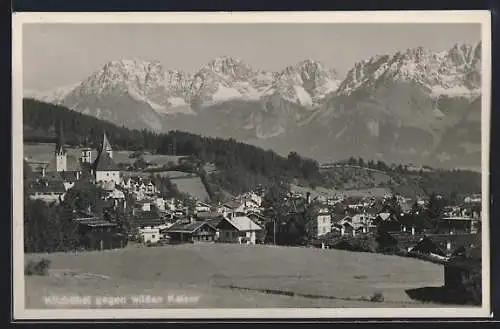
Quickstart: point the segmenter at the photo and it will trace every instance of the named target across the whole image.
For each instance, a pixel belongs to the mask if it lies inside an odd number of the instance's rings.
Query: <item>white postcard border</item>
[[[13,85],[12,98],[13,187],[13,264],[12,268],[13,286],[13,315],[15,320],[94,319],[167,319],[268,318],[396,318],[457,318],[486,317],[490,316],[490,282],[489,219],[482,223],[483,304],[481,308],[462,307],[452,308],[311,308],[219,309],[49,309],[40,310],[25,308],[24,266],[23,240],[23,196],[22,183],[23,179],[22,96],[23,89],[22,76],[22,25],[29,23],[130,23],[159,23],[223,23],[227,24],[246,23],[480,23],[482,27],[482,153],[482,218],[489,218],[489,155],[490,133],[491,83],[491,17],[489,11],[393,11],[387,12],[257,12],[169,13],[153,12],[143,13],[126,12],[115,13],[14,13],[12,20],[12,37],[13,41],[12,76]]]

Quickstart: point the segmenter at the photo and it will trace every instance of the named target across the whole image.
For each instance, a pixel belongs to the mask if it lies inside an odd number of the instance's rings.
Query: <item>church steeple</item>
[[[66,152],[64,137],[63,126],[62,120],[61,122],[60,120],[59,125],[57,132],[57,137],[55,149],[55,153],[58,154],[65,154]]]
[[[105,152],[110,156],[108,157],[113,158],[113,150],[109,141],[107,137],[106,132],[104,132],[103,137],[103,139],[100,152]]]
[[[63,129],[63,125],[62,121],[60,121],[59,126],[59,128],[57,132],[57,139],[55,149],[56,170],[57,172],[66,171],[67,169],[67,154],[65,146]]]

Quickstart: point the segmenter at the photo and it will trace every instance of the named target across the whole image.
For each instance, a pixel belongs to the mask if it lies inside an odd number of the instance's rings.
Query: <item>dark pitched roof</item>
[[[214,218],[207,220],[207,221],[211,226],[216,227],[217,227],[222,220],[224,218],[221,216]]]
[[[101,152],[100,152],[93,165],[94,169],[97,171],[119,171],[120,169],[109,155],[107,152],[103,151]]]
[[[172,226],[167,229],[166,228],[166,232],[177,233],[192,233],[204,226],[207,225],[213,229],[216,230],[216,228],[206,221],[196,221],[192,222],[184,223],[181,222],[173,224]]]
[[[216,212],[208,212],[204,211],[202,212],[197,212],[196,217],[200,219],[213,219],[220,216],[220,214]]]
[[[233,210],[236,209],[241,206],[242,203],[236,200],[231,200],[223,204],[223,206]]]
[[[76,219],[73,221],[81,225],[92,227],[114,227],[117,225],[114,223],[112,223],[108,221],[97,218],[83,218],[79,219]]]
[[[252,217],[256,217],[256,220],[263,221],[267,221],[268,219],[267,217],[263,216],[263,215],[256,212],[249,212],[248,214],[247,212],[247,217],[251,218],[252,220]]]
[[[77,180],[78,175],[78,171],[61,171],[63,172],[59,172],[59,174],[61,178],[64,182],[73,182]]]
[[[164,224],[164,221],[158,213],[154,211],[145,211],[140,213],[135,216],[132,222],[133,225],[137,227],[154,226],[158,226]]]
[[[47,179],[45,180],[41,180],[37,182],[33,182],[30,184],[28,189],[30,193],[63,193],[66,191],[63,182],[60,180],[51,180]]]
[[[440,249],[436,243],[429,238],[425,237],[415,245],[411,250],[413,252],[417,252],[425,254],[433,253],[436,254],[443,256],[446,254]]]

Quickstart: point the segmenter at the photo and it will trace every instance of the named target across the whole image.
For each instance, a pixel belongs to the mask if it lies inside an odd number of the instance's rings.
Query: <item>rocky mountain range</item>
[[[445,167],[480,166],[481,132],[481,43],[474,45],[458,44],[448,50],[435,52],[419,47],[393,54],[377,55],[356,63],[345,77],[339,77],[335,70],[309,59],[286,67],[278,72],[268,72],[252,68],[241,59],[229,56],[219,57],[202,66],[194,73],[165,68],[160,62],[137,59],[112,61],[79,83],[47,92],[25,92],[25,97],[63,105],[71,109],[132,128],[160,131],[181,130],[212,136],[237,139],[285,154],[293,150],[321,161],[336,161],[352,155],[395,162],[411,162]]]

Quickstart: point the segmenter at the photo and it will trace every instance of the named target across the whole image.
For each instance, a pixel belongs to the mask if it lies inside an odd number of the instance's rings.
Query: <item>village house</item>
[[[160,227],[144,227],[138,229],[138,233],[140,238],[140,241],[147,244],[148,243],[154,244],[159,242],[161,239]]]
[[[107,199],[118,200],[123,200],[125,199],[125,195],[124,192],[118,189],[114,188],[113,190],[109,191],[107,195],[106,196]]]
[[[249,203],[248,206],[249,207],[253,207],[257,208],[261,207],[262,201],[262,197],[254,192],[248,192],[243,195],[243,200],[247,201]]]
[[[251,210],[245,215],[248,217],[254,222],[258,224],[259,226],[264,227],[265,223],[268,222],[268,219],[259,212],[256,212],[252,210]]]
[[[349,216],[345,216],[342,220],[335,222],[332,226],[332,230],[341,236],[355,236],[364,233],[368,233],[370,229],[368,223],[362,222],[353,222],[353,218]]]
[[[318,238],[326,234],[331,232],[332,228],[332,218],[330,213],[328,209],[326,208],[321,208],[318,212],[318,213],[315,224],[316,224],[316,228],[317,236]]]
[[[263,228],[251,220],[251,219],[246,216],[238,216],[232,212],[227,215],[222,217],[216,228],[219,230],[219,241],[229,243],[239,243],[256,244],[257,236],[262,232]]]
[[[480,220],[479,219],[466,216],[451,216],[442,218],[439,222],[439,228],[443,231],[451,234],[462,233],[469,233],[473,234],[477,232],[479,228],[480,224]]]
[[[137,230],[138,236],[141,241],[145,243],[157,243],[161,238],[160,230],[165,223],[161,216],[155,211],[142,211],[142,212],[135,214],[132,223],[133,227]]]
[[[210,212],[212,208],[209,204],[203,202],[197,201],[196,204],[195,211],[196,213],[201,212]]]
[[[30,183],[28,187],[29,198],[35,200],[41,200],[48,203],[55,202],[59,202],[63,200],[66,190],[62,181],[63,180],[54,180],[42,179]]]
[[[464,198],[464,203],[469,204],[474,203],[481,204],[482,200],[481,194],[473,194]]]
[[[122,248],[127,245],[127,237],[118,233],[116,224],[102,219],[92,213],[81,212],[74,217],[73,222],[78,223],[78,230],[80,237],[80,241],[83,247],[88,250],[102,250],[107,249]]]
[[[232,213],[244,214],[247,212],[243,203],[238,201],[239,200],[231,200],[227,202],[218,207],[217,210],[220,214],[226,215]]]
[[[363,225],[369,228],[370,230],[376,227],[375,223],[374,225],[375,216],[369,213],[358,213],[351,217],[352,219],[352,223],[357,226],[361,226]]]
[[[143,211],[151,211],[152,207],[153,207],[152,203],[153,203],[151,200],[147,199],[143,199],[135,202],[135,203],[138,208],[139,209]]]
[[[223,216],[222,215],[215,211],[203,211],[201,212],[197,212],[195,215],[198,220],[210,220],[216,218]]]
[[[73,187],[80,177],[80,172],[78,171],[63,171],[59,173],[59,174],[63,182],[66,191]]]
[[[378,223],[383,222],[388,222],[397,221],[397,217],[393,214],[388,212],[381,212],[383,213],[379,213],[375,216],[374,221]]]
[[[191,243],[214,242],[216,239],[216,233],[217,229],[210,224],[209,222],[205,221],[197,221],[193,219],[188,220],[182,220],[175,223],[168,228],[161,231],[162,233],[166,235],[171,243]]]
[[[438,260],[443,260],[441,261],[447,260],[446,252],[441,249],[433,240],[428,237],[422,237],[416,245],[408,249],[408,252],[411,254],[425,255]]]
[[[154,205],[159,211],[164,212],[166,211],[166,206],[165,208],[166,203],[165,199],[158,197],[156,198],[155,198],[153,203]]]

